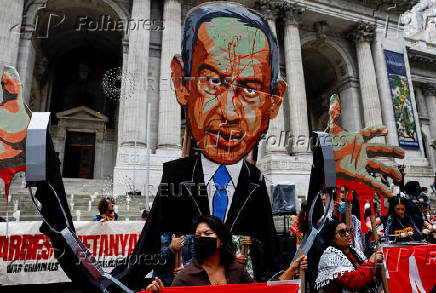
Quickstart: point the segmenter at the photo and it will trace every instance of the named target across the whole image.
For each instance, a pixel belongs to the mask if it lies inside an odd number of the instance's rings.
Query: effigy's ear
[[[274,119],[278,114],[278,112],[283,101],[283,97],[288,87],[286,82],[282,81],[278,81],[277,83],[276,90],[276,94],[271,96],[272,102],[271,110],[270,115],[270,119]]]
[[[183,81],[184,77],[184,70],[183,61],[180,55],[176,54],[173,58],[171,62],[172,77],[173,81],[177,100],[181,106],[185,106],[188,102],[187,97],[188,91],[186,86]]]

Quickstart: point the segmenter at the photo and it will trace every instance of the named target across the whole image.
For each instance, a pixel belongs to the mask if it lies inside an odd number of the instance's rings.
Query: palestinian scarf
[[[324,252],[320,259],[318,267],[318,276],[316,280],[315,286],[316,290],[322,288],[328,285],[335,279],[339,276],[346,272],[351,272],[355,270],[355,267],[345,254],[340,250],[331,246],[329,246]],[[351,247],[350,246],[350,250],[352,250],[356,259],[359,263],[365,262],[366,258],[363,253],[358,249]],[[351,292],[344,289],[342,289],[342,292]]]

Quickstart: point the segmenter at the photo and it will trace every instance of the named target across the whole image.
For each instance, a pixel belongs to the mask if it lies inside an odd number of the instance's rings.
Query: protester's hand
[[[373,253],[370,258],[369,261],[375,264],[378,263],[382,262],[383,258],[383,255],[381,251],[377,251]]]
[[[400,181],[402,177],[398,169],[385,165],[373,158],[378,157],[404,158],[404,150],[399,147],[376,143],[367,143],[371,138],[381,136],[386,136],[388,132],[384,126],[376,126],[366,128],[357,133],[350,132],[341,128],[337,122],[340,118],[341,107],[338,95],[333,95],[330,100],[329,120],[329,124],[326,130],[329,134],[332,142],[333,151],[335,160],[337,180],[340,180],[342,186],[337,187],[345,187],[349,190],[354,190],[356,186],[356,181],[362,182],[367,188],[374,192],[378,192],[384,196],[391,197],[392,193],[389,188],[370,175],[370,172],[385,175],[390,177],[396,182]]]
[[[423,234],[428,235],[432,232],[428,229],[423,229],[422,232]]]
[[[151,281],[153,282],[147,286],[146,290],[150,290],[154,292],[157,292],[161,289],[159,288],[163,288],[164,286],[163,282],[157,277],[156,276],[155,280]]]
[[[308,256],[303,256],[303,257],[300,263],[299,267],[299,271],[306,270],[308,266],[307,257]]]
[[[380,216],[379,218],[378,216],[375,220],[376,226],[380,226],[382,224]]]
[[[238,254],[237,256],[236,254],[235,260],[240,263],[244,265],[246,265],[248,260],[248,258],[242,254]]]
[[[290,265],[290,271],[294,274],[295,274],[299,273],[300,269],[300,265],[304,265],[302,264],[304,263],[307,269],[307,256],[301,255]]]
[[[173,273],[174,277],[175,278],[179,272],[183,270],[184,268],[184,266],[182,265],[174,269]]]
[[[179,237],[173,236],[171,240],[170,249],[174,252],[178,251],[183,247],[184,243],[184,237],[183,235]]]
[[[242,237],[241,242],[243,245],[252,245],[252,242],[251,237],[247,236],[243,236],[245,237]]]
[[[278,279],[281,280],[290,280],[294,278],[294,276],[300,272],[300,270],[304,270],[307,269],[307,256],[301,255],[303,256],[299,256],[288,268],[282,275],[280,275]]]
[[[104,222],[108,220],[104,217],[103,216],[100,220],[100,222]]]

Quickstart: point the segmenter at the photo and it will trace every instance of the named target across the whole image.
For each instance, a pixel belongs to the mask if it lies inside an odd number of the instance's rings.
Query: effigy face
[[[1,75],[1,89],[2,93],[0,101],[0,177],[5,182],[6,190],[6,195],[8,195],[8,187],[11,179],[16,172],[25,170],[25,143],[27,131],[27,127],[30,121],[29,114],[24,104],[22,99],[20,78],[17,71],[11,67],[6,67],[0,71]]]
[[[263,132],[267,131],[269,119],[276,116],[282,100],[282,95],[286,89],[286,84],[278,81],[275,92],[271,94],[272,66],[279,66],[271,62],[270,46],[266,34],[257,27],[249,26],[237,18],[227,17],[217,17],[203,23],[198,27],[196,40],[193,44],[191,66],[191,75],[187,79],[186,72],[182,72],[182,61],[175,56],[172,63],[173,75],[176,86],[176,92],[179,103],[185,107],[190,128],[198,147],[206,157],[218,163],[225,164],[232,164],[246,156],[259,140]],[[177,79],[184,78],[185,82],[178,85]]]

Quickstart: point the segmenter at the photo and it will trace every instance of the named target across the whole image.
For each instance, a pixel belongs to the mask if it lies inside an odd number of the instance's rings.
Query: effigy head
[[[177,100],[185,109],[190,129],[198,147],[206,157],[220,164],[232,164],[246,156],[259,140],[268,127],[269,120],[276,116],[282,101],[282,97],[287,87],[286,83],[278,80],[279,65],[277,40],[273,35],[267,23],[260,14],[241,5],[227,2],[204,3],[192,9],[186,17],[182,47],[182,55],[174,56],[171,65],[176,91]]]

